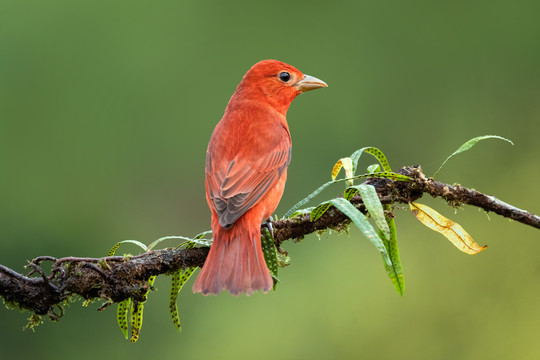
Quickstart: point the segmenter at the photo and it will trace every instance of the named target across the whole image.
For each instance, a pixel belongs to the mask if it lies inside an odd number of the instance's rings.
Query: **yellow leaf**
[[[341,169],[343,166],[347,178],[353,177],[353,168],[352,159],[349,157],[345,157],[347,158],[342,158],[337,161],[332,170],[331,176],[332,180],[335,180]],[[353,180],[348,180],[349,185],[353,185]]]
[[[488,245],[481,246],[475,242],[469,234],[458,224],[446,218],[428,206],[416,203],[409,203],[411,211],[420,222],[429,228],[440,233],[453,243],[453,245],[463,252],[469,254],[476,254],[485,249]]]

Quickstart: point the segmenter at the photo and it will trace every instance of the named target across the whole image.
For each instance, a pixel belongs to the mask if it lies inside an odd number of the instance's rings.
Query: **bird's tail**
[[[205,295],[219,293],[225,289],[235,296],[244,293],[249,296],[252,292],[259,290],[266,292],[272,288],[273,281],[264,259],[261,247],[260,232],[260,224],[256,223],[252,224],[247,216],[243,216],[228,230],[223,229],[217,222],[212,224],[214,240],[204,265],[193,286],[193,293],[200,292]]]

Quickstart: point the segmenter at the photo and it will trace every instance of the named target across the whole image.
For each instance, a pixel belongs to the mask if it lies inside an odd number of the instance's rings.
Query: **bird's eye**
[[[288,82],[289,81],[291,77],[290,73],[283,71],[278,76],[280,80],[284,82]]]

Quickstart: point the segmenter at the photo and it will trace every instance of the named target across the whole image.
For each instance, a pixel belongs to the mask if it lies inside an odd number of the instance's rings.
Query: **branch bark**
[[[129,298],[143,302],[149,287],[148,278],[155,275],[169,274],[180,269],[203,265],[209,248],[202,247],[187,249],[167,249],[155,250],[131,257],[117,256],[98,258],[84,258],[70,257],[57,259],[49,256],[37,257],[26,266],[31,269],[31,273],[25,276],[0,264],[0,295],[8,305],[29,310],[38,315],[47,315],[53,320],[60,318],[55,310],[73,295],[78,295],[86,299],[102,299],[110,303],[119,302]],[[540,217],[515,207],[493,197],[461,186],[445,184],[426,177],[419,167],[404,167],[398,172],[413,178],[411,182],[395,181],[384,179],[371,179],[366,182],[375,187],[382,204],[404,204],[415,201],[426,194],[443,199],[452,206],[464,204],[475,206],[533,227],[540,229]],[[278,248],[285,240],[296,240],[314,232],[329,229],[343,229],[349,224],[349,219],[337,209],[331,208],[315,222],[310,221],[309,215],[274,222],[274,238]],[[351,201],[360,211],[365,211],[361,197],[356,195]],[[51,261],[53,265],[50,274],[45,274],[40,265],[45,261]]]

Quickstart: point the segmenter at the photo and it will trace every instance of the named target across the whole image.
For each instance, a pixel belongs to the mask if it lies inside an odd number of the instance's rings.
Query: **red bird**
[[[280,200],[284,190],[287,170],[291,157],[291,140],[286,117],[286,113],[293,99],[303,92],[327,86],[325,82],[311,76],[303,74],[293,66],[274,60],[265,60],[256,64],[246,73],[229,101],[223,117],[214,130],[207,149],[205,172],[206,198],[212,214],[211,222],[213,242],[204,265],[193,287],[194,293],[217,294],[226,289],[233,295],[248,294],[261,289],[265,292],[272,288],[273,281],[264,259],[261,247],[260,232],[261,223],[272,215]]]

